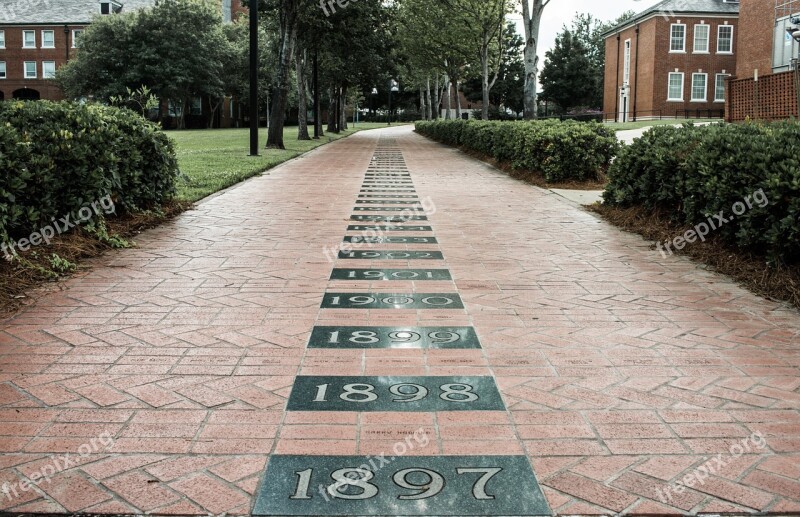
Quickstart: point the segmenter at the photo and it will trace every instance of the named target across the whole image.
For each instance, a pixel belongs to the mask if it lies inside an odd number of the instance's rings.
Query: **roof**
[[[0,5],[0,25],[30,25],[53,24],[88,24],[94,16],[100,13],[100,0],[1,0]],[[156,0],[116,0],[116,3],[123,4],[122,13],[154,5]]]
[[[660,14],[667,16],[673,16],[681,14],[738,15],[740,7],[739,1],[707,0],[663,0],[655,5],[637,14],[631,19],[619,24],[605,32],[603,36],[615,33],[622,29],[640,22],[649,17]]]

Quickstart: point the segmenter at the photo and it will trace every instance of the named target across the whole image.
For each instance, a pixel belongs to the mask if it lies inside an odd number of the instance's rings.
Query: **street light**
[[[399,92],[399,84],[393,79],[389,79],[389,94],[388,117],[388,124],[390,127],[392,120],[392,92]]]

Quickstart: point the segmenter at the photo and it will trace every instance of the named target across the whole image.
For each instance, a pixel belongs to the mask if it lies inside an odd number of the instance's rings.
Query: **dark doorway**
[[[40,100],[40,95],[39,91],[33,89],[27,88],[23,88],[17,90],[13,92],[13,98],[17,100]]]

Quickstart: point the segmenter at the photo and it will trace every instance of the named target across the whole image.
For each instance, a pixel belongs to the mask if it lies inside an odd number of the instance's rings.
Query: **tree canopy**
[[[269,122],[268,147],[284,148],[283,126],[291,112],[300,125],[299,138],[310,138],[307,126],[327,117],[327,131],[344,130],[354,106],[369,107],[371,116],[392,116],[387,110],[390,84],[399,84],[399,91],[392,93],[394,106],[419,118],[461,117],[463,98],[482,107],[475,115],[484,118],[530,117],[536,94],[531,77],[538,82],[539,64],[530,49],[538,46],[538,26],[549,0],[366,0],[345,2],[310,0],[259,0],[259,114]],[[117,15],[98,17],[85,31],[77,57],[58,71],[57,80],[68,96],[105,102],[145,87],[165,104],[186,107],[191,99],[201,97],[213,113],[228,96],[247,106],[249,86],[249,30],[246,18],[226,24],[216,3],[193,0],[159,0],[154,7]],[[576,106],[598,106],[602,100],[603,41],[599,34],[608,26],[590,15],[577,14],[569,29],[565,26],[541,73],[543,96],[566,109]],[[519,35],[511,16],[521,8],[526,33]],[[320,113],[313,112],[315,94],[320,97]],[[250,0],[233,0],[247,7]]]

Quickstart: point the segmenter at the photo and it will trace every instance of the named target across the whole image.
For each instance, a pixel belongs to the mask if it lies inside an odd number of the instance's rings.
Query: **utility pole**
[[[250,156],[259,156],[259,140],[258,136],[259,124],[258,93],[258,4],[258,0],[249,0],[250,32]]]

